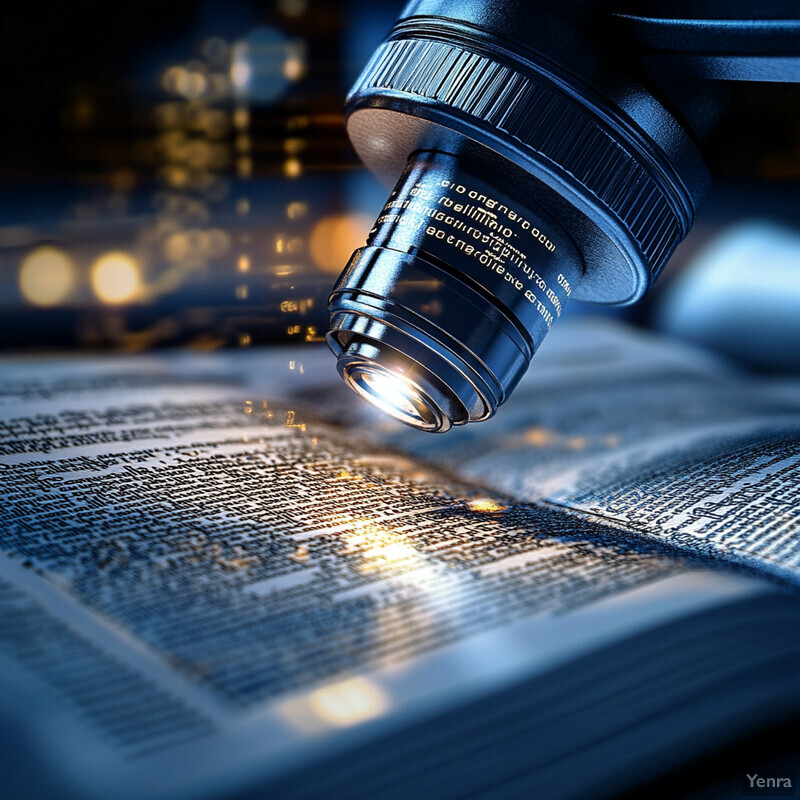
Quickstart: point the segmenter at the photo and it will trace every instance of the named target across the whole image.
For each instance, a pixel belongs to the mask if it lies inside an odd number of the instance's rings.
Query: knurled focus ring
[[[652,274],[656,274],[691,226],[694,214],[692,198],[680,191],[680,183],[658,174],[659,169],[642,166],[646,160],[620,144],[623,131],[608,132],[598,116],[531,69],[523,71],[448,42],[415,38],[391,40],[380,46],[349,96],[358,99],[379,92],[399,93],[433,101],[505,134],[579,183],[587,193],[625,226],[640,249]]]

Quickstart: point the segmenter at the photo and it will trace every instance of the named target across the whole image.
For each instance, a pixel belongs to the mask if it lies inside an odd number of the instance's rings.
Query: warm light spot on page
[[[545,428],[538,427],[534,427],[526,430],[524,434],[524,439],[526,444],[537,447],[542,447],[552,443],[553,438],[553,434]]]
[[[481,513],[491,513],[505,510],[506,507],[488,498],[476,498],[467,502],[467,506],[473,511]]]
[[[326,729],[351,726],[377,717],[387,712],[391,705],[390,699],[384,690],[372,681],[362,677],[353,677],[318,689],[306,695],[292,697],[280,703],[280,713],[293,727],[308,733],[318,733]]]
[[[361,677],[356,677],[315,690],[309,697],[309,708],[323,721],[336,726],[349,726],[379,716],[387,711],[390,704],[389,699],[383,690],[373,682]]]
[[[340,552],[344,554],[360,554],[360,571],[367,574],[378,571],[415,568],[423,566],[418,553],[411,543],[407,541],[404,536],[369,520],[347,519],[345,523],[349,529],[339,534],[345,546]]]

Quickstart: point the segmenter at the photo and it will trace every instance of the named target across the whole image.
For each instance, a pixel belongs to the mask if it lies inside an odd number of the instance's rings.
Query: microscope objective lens
[[[609,58],[607,43],[593,30],[593,3],[569,3],[569,13],[548,3],[499,0],[488,17],[479,3],[420,0],[410,3],[386,41],[378,48],[347,99],[347,133],[362,161],[391,191],[363,247],[356,250],[330,294],[327,341],[336,356],[339,373],[357,394],[403,422],[433,433],[491,417],[508,398],[569,299],[605,304],[631,304],[643,296],[691,226],[709,183],[690,109],[681,107],[680,98],[660,95],[658,86],[620,52]]]

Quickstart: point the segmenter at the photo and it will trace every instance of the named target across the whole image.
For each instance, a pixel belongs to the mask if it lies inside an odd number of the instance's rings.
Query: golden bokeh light
[[[289,178],[298,178],[302,173],[302,165],[298,158],[290,157],[285,160],[283,167],[284,175]]]
[[[284,61],[283,68],[284,77],[291,81],[296,81],[303,77],[306,69],[304,60],[298,55],[291,55]]]
[[[35,305],[42,306],[51,306],[62,302],[73,290],[76,277],[75,268],[72,261],[66,253],[59,249],[51,246],[43,246],[37,248],[27,255],[21,265],[19,276],[19,288],[26,300]]]
[[[190,238],[183,232],[178,232],[170,235],[164,242],[163,247],[163,252],[166,259],[171,262],[180,262],[189,256],[190,252]]]
[[[318,733],[327,729],[351,726],[383,715],[392,707],[391,699],[385,690],[375,682],[359,675],[319,688],[310,693],[287,698],[277,706],[282,717],[294,727],[306,733]]]
[[[251,177],[253,170],[253,163],[251,157],[240,157],[236,163],[237,175],[241,178],[247,178]]]
[[[556,436],[546,428],[536,426],[527,429],[524,433],[524,442],[529,445],[536,447],[545,447],[552,444]]]
[[[333,274],[341,272],[355,249],[364,245],[366,238],[371,226],[371,219],[364,214],[352,213],[324,217],[313,228],[309,242],[309,250],[314,263],[323,271]]]
[[[208,230],[196,229],[190,229],[170,234],[163,242],[163,256],[172,263],[182,263],[191,262],[197,264],[205,263],[210,259],[216,259],[225,255],[230,247],[230,235],[221,229],[213,228]]]
[[[208,86],[207,76],[193,65],[189,68],[182,66],[173,66],[165,71],[161,78],[162,87],[168,92],[181,95],[188,99],[194,99],[200,97],[206,90]]]
[[[285,153],[292,155],[296,155],[301,152],[306,148],[307,144],[306,140],[298,137],[290,137],[285,139],[283,144]]]
[[[233,122],[235,127],[241,129],[248,127],[250,120],[250,113],[248,108],[244,107],[239,107],[235,109],[233,116]]]
[[[381,715],[387,711],[390,705],[389,699],[383,690],[377,684],[363,677],[354,677],[316,690],[309,697],[310,708],[322,721],[337,726],[349,726]]]
[[[98,257],[93,264],[91,270],[91,285],[96,296],[103,302],[111,304],[121,304],[135,299],[141,290],[141,267],[134,257],[127,253],[120,251],[111,251]]]
[[[301,201],[294,201],[287,204],[286,211],[287,218],[293,220],[302,218],[308,213],[308,204]]]

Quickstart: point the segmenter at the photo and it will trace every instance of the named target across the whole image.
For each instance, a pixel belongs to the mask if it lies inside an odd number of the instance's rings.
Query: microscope
[[[342,378],[356,393],[395,418],[421,430],[437,432],[491,417],[510,395],[545,336],[571,299],[603,304],[632,304],[646,293],[694,222],[711,182],[702,154],[703,142],[723,114],[728,81],[800,82],[800,15],[794,3],[694,2],[653,3],[642,0],[415,0],[406,7],[386,40],[379,46],[346,100],[347,133],[360,159],[392,190],[363,246],[354,253],[330,294],[328,340]]]

